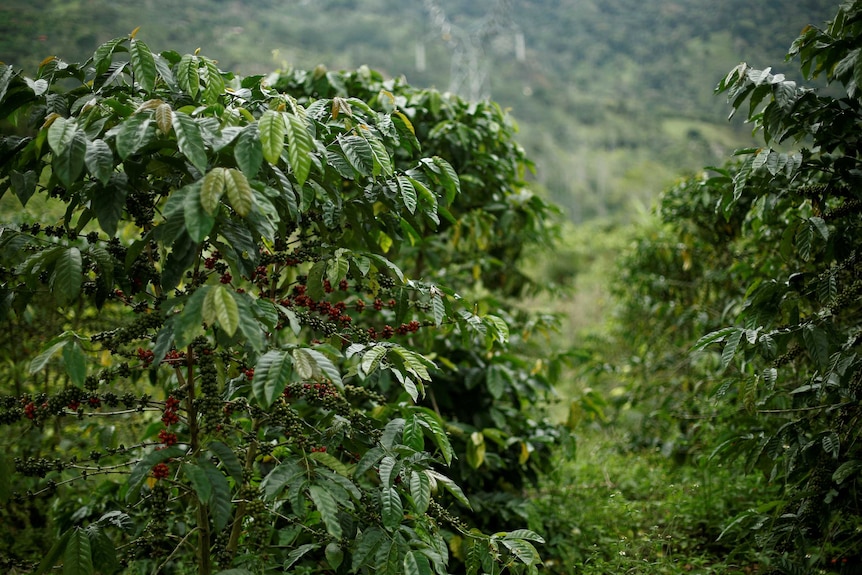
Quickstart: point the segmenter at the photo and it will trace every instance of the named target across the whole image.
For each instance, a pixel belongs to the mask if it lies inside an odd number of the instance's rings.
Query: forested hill
[[[170,48],[182,52],[200,48],[223,68],[245,74],[262,73],[283,66],[349,68],[365,64],[391,75],[405,75],[412,84],[456,90],[464,96],[490,96],[510,108],[523,129],[522,141],[539,166],[538,179],[575,220],[624,212],[632,202],[645,202],[677,174],[722,159],[729,149],[745,142],[745,129],[727,126],[723,99],[712,96],[712,88],[739,60],[789,71],[782,58],[799,31],[807,24],[821,24],[832,16],[839,3],[825,0],[724,0],[716,3],[697,0],[209,0],[117,2],[113,0],[6,0],[0,7],[0,59],[34,73],[39,61],[51,54],[72,62],[88,57],[99,43],[141,27],[139,35],[155,52]]]

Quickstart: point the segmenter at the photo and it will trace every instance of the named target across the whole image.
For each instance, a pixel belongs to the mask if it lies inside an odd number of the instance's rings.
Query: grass
[[[590,426],[580,430],[577,457],[573,460],[560,460],[557,468],[537,490],[532,501],[532,528],[544,534],[548,541],[543,552],[548,559],[546,565],[548,573],[596,575],[610,573],[653,574],[745,574],[758,572],[757,557],[734,552],[732,541],[718,540],[722,530],[739,512],[754,506],[765,494],[766,486],[763,477],[742,475],[734,469],[706,461],[677,464],[657,452],[632,452],[621,449],[625,441],[609,428]]]

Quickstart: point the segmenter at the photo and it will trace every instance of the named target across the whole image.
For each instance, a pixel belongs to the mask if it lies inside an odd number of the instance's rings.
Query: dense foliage
[[[4,569],[47,571],[60,562],[65,572],[258,572],[287,569],[314,572],[448,573],[451,551],[469,572],[536,571],[540,536],[487,509],[505,506],[547,461],[559,430],[534,418],[529,408],[549,389],[544,366],[521,353],[536,319],[502,311],[503,298],[522,292],[524,279],[515,273],[523,243],[545,241],[548,207],[522,185],[526,159],[512,140],[513,128],[501,109],[383,81],[367,69],[336,75],[321,69],[284,77],[234,76],[200,54],[154,53],[134,34],[105,43],[82,65],[47,58],[33,79],[8,66],[0,67],[0,191],[24,208],[1,226],[2,323],[19,344],[3,346],[7,381],[0,409],[8,457],[0,457]],[[489,492],[472,510],[473,489]],[[484,535],[475,525],[506,529]]]
[[[761,147],[739,150],[736,161],[686,181],[665,193],[660,206],[660,223],[643,232],[622,265],[620,332],[616,356],[596,346],[585,364],[607,387],[620,386],[601,399],[584,394],[582,404],[601,416],[602,399],[617,403],[619,418],[629,418],[630,447],[658,449],[680,461],[711,461],[762,474],[772,485],[759,504],[726,521],[720,539],[759,549],[761,561],[778,573],[801,573],[858,564],[860,555],[858,490],[859,486],[860,317],[860,240],[859,149],[861,62],[858,47],[862,30],[862,2],[844,4],[826,28],[807,27],[790,49],[806,78],[820,77],[833,86],[826,92],[805,87],[771,70],[739,65],[719,84],[718,93],[727,93],[734,111],[743,113],[764,141]]]

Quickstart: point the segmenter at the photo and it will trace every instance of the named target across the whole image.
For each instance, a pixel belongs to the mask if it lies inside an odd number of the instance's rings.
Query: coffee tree
[[[24,207],[0,233],[3,322],[21,343],[7,364],[10,389],[0,399],[0,417],[12,456],[1,458],[0,488],[9,552],[3,568],[47,572],[60,563],[66,573],[158,572],[239,573],[292,569],[301,572],[447,573],[452,540],[469,573],[536,570],[538,534],[521,528],[485,536],[461,520],[471,502],[448,471],[456,456],[443,410],[428,400],[467,354],[488,364],[505,355],[510,335],[506,321],[441,284],[449,276],[426,271],[418,245],[433,245],[444,220],[459,230],[458,198],[465,184],[443,154],[427,154],[409,113],[394,95],[384,109],[349,94],[298,98],[261,77],[242,78],[219,70],[214,61],[197,54],[154,53],[134,34],[101,45],[81,66],[49,57],[33,79],[6,65],[0,67],[0,192]],[[494,439],[530,454],[528,442],[502,431]],[[524,192],[524,201],[540,219],[546,209]],[[488,431],[466,433],[476,447]],[[509,189],[498,191],[497,201],[511,202]]]
[[[862,2],[845,3],[825,30],[809,26],[793,44],[789,56],[799,58],[805,78],[823,76],[839,95],[803,87],[779,74],[740,64],[722,81],[717,90],[728,95],[734,111],[742,111],[762,137],[764,146],[740,151],[741,162],[729,170],[715,172],[717,225],[740,230],[731,247],[736,258],[729,268],[741,293],[727,292],[728,310],[736,321],[703,337],[694,348],[708,351],[721,344],[716,360],[724,375],[714,394],[732,398],[739,411],[729,420],[727,437],[714,454],[741,458],[750,469],[762,469],[774,484],[783,486],[776,501],[741,515],[727,530],[741,528],[754,534],[777,572],[798,572],[844,560],[858,565],[860,508],[858,502],[860,463],[858,426],[862,364],[859,357],[862,278],[859,180],[862,64],[858,47],[862,31]]]

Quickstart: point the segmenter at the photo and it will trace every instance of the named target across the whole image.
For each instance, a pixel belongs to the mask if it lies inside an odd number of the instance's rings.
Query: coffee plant
[[[0,456],[0,498],[6,571],[45,573],[62,564],[63,573],[256,573],[292,570],[304,573],[449,573],[451,550],[468,573],[537,572],[539,535],[523,528],[483,534],[461,485],[471,471],[517,486],[540,470],[560,432],[521,411],[549,389],[546,369],[520,356],[528,329],[509,335],[522,316],[498,311],[488,288],[513,295],[521,282],[513,266],[525,236],[536,242],[548,236],[542,220],[551,209],[519,183],[526,162],[500,109],[492,104],[469,104],[382,81],[369,70],[340,76],[321,70],[306,73],[300,90],[281,77],[238,77],[200,54],[155,53],[134,34],[105,43],[82,65],[48,57],[33,79],[7,65],[0,66],[0,193],[20,207],[0,229],[0,258],[8,388],[0,400],[7,456]],[[426,111],[472,115],[483,131],[456,121],[429,129]],[[320,90],[321,81],[341,86],[353,77],[366,91]]]
[[[681,218],[686,224],[675,224],[682,247],[669,262],[678,269],[667,279],[689,279],[677,283],[667,280],[665,288],[681,313],[693,312],[692,322],[713,329],[693,346],[704,379],[692,381],[716,401],[703,415],[719,421],[712,457],[740,461],[748,471],[762,471],[778,491],[773,499],[740,515],[725,528],[725,535],[751,536],[774,573],[807,573],[814,568],[837,569],[859,564],[860,548],[858,491],[860,478],[859,410],[862,363],[859,359],[862,281],[859,177],[862,63],[858,47],[862,31],[862,2],[845,3],[825,29],[807,27],[791,48],[788,58],[798,57],[806,80],[821,76],[830,86],[827,91],[804,87],[780,74],[740,64],[718,85],[717,92],[727,94],[734,112],[742,112],[762,139],[763,146],[737,151],[738,160],[724,168],[711,168],[703,178],[690,182],[666,204],[668,221]],[[695,245],[697,254],[712,256],[704,263],[685,257],[685,248]],[[702,248],[707,241],[721,248]],[[697,308],[686,302],[693,295]]]

